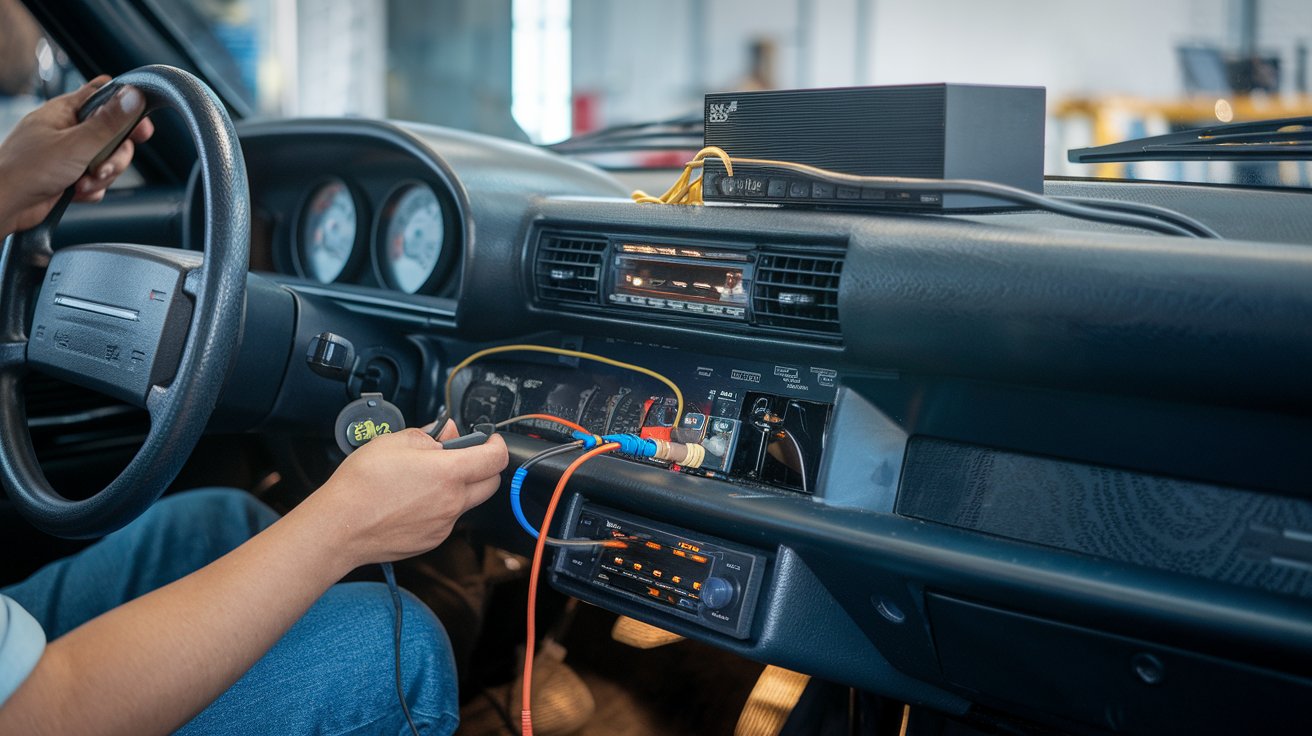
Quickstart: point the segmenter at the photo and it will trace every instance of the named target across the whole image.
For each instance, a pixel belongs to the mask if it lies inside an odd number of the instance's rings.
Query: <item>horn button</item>
[[[28,362],[44,372],[143,407],[153,386],[169,384],[175,375],[191,319],[193,299],[183,290],[187,274],[201,265],[201,256],[189,252],[133,245],[103,244],[66,248],[55,253],[46,272],[34,314],[27,352]]]

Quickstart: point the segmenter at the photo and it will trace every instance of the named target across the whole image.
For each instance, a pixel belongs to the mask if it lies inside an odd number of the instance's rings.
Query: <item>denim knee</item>
[[[454,729],[458,722],[458,696],[457,675],[452,647],[445,629],[432,611],[409,591],[402,590],[402,638],[401,643],[402,685],[413,717],[423,733],[442,734]],[[383,645],[391,658],[395,657],[393,629],[377,632],[383,635]]]
[[[401,590],[402,622],[400,650],[401,686],[416,726],[422,734],[450,734],[458,724],[458,699],[456,670],[449,637],[433,612],[409,591]],[[389,715],[399,715],[396,690],[395,610],[387,587],[381,583],[353,583],[335,586],[324,599],[337,598],[336,604],[347,610],[363,606],[371,613],[378,611],[379,601],[384,603],[384,616],[361,616],[350,643],[358,648],[358,655],[386,665],[356,672],[364,677],[355,684],[360,706],[373,699],[378,704],[377,725],[389,722]],[[344,603],[342,597],[352,598],[351,603]]]
[[[203,488],[164,497],[120,533],[157,538],[171,551],[182,552],[186,550],[204,559],[200,566],[220,557],[254,536],[278,519],[277,513],[245,491],[228,488]]]
[[[182,492],[163,497],[142,515],[143,521],[152,516],[161,517],[153,523],[165,522],[172,527],[190,525],[205,528],[229,527],[253,529],[257,532],[277,520],[278,514],[249,493],[235,488],[207,487]]]
[[[37,617],[49,637],[57,637],[94,617],[202,568],[246,541],[275,520],[277,515],[250,495],[236,490],[215,489],[178,494],[159,501],[132,523],[77,554],[51,563],[6,592]]]

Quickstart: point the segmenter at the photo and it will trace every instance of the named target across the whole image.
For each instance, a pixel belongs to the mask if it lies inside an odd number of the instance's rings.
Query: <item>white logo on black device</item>
[[[719,122],[727,122],[729,115],[737,110],[739,103],[735,100],[728,103],[711,103],[708,118],[708,122],[716,123]]]

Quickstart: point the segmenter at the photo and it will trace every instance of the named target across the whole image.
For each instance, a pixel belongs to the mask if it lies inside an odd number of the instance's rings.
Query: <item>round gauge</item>
[[[436,195],[429,186],[412,182],[394,192],[383,211],[380,268],[384,281],[394,288],[409,293],[416,293],[433,279],[443,252],[445,229],[443,212]]]
[[[299,241],[300,261],[304,274],[322,283],[330,283],[338,279],[351,261],[357,240],[357,210],[355,200],[345,182],[339,179],[331,179],[314,190],[305,207]]]

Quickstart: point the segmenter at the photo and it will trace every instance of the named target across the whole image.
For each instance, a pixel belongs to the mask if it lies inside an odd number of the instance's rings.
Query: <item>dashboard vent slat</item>
[[[545,232],[540,235],[535,258],[534,280],[537,295],[540,300],[559,301],[586,304],[600,304],[600,288],[601,274],[607,242],[604,238]]]
[[[836,334],[840,332],[838,309],[838,291],[843,262],[840,255],[799,255],[767,252],[759,255],[753,288],[753,308],[756,325],[813,333]]]

